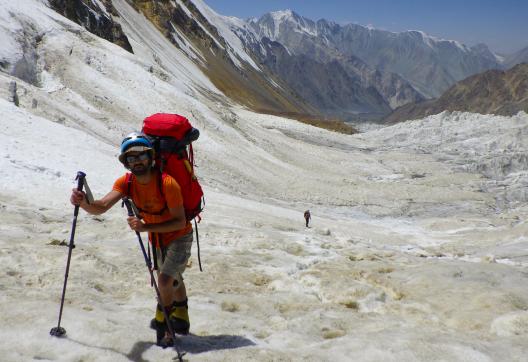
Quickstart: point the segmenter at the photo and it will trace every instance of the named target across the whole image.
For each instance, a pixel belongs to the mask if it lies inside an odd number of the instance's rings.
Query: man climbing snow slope
[[[133,132],[122,140],[120,151],[119,160],[132,173],[127,173],[116,180],[111,191],[102,198],[89,203],[84,192],[73,189],[70,200],[72,204],[77,205],[90,214],[98,215],[106,212],[124,196],[130,197],[138,209],[141,217],[128,217],[128,223],[131,229],[137,232],[149,232],[149,240],[153,247],[154,268],[158,270],[157,276],[161,302],[156,309],[155,317],[151,322],[151,328],[156,330],[157,344],[165,348],[173,344],[172,337],[168,332],[162,307],[164,308],[175,334],[188,334],[190,326],[186,288],[182,276],[190,256],[193,239],[193,230],[191,224],[186,219],[180,187],[173,177],[161,173],[155,165],[155,153],[151,141],[142,133]]]

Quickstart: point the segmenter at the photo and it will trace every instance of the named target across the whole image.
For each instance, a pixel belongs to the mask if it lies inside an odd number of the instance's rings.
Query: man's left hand
[[[142,232],[146,231],[145,224],[138,218],[134,216],[132,216],[127,218],[128,223],[131,229],[137,232]]]

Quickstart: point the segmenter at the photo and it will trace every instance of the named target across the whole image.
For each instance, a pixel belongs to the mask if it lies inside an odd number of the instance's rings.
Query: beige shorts
[[[187,262],[191,255],[191,248],[193,240],[193,230],[191,232],[171,242],[167,247],[165,251],[166,253],[164,261],[162,261],[162,253],[159,247],[156,251],[156,255],[160,273],[168,275],[175,279],[179,285],[183,280],[182,274],[186,268]]]

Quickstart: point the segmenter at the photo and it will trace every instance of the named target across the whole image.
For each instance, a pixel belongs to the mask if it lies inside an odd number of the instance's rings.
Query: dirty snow
[[[199,230],[203,272],[199,272],[195,246],[190,269],[185,272],[190,304],[191,334],[177,343],[191,361],[525,361],[528,354],[528,264],[527,149],[528,115],[521,113],[512,117],[447,112],[423,119],[350,136],[333,133],[278,117],[256,114],[226,101],[197,69],[148,25],[136,32],[142,18],[126,8],[124,2],[116,2],[136,51],[135,56],[90,34],[46,8],[43,2],[30,0],[19,3],[0,1],[0,20],[12,44],[18,44],[20,34],[44,34],[36,48],[39,85],[31,85],[0,71],[0,185],[0,263],[2,270],[0,277],[0,351],[2,361],[171,361],[176,352],[154,346],[154,332],[147,327],[157,303],[135,234],[126,227],[125,211],[117,206],[102,216],[79,215],[61,325],[68,331],[65,338],[50,337],[49,329],[56,327],[68,248],[58,244],[69,241],[74,208],[68,202],[76,171],[83,170],[96,197],[104,195],[124,170],[116,159],[122,135],[140,127],[143,117],[161,111],[185,114],[202,133],[195,146],[198,175],[206,191],[206,207]],[[20,108],[7,101],[10,82],[17,82]],[[303,211],[310,208],[313,217],[310,229],[304,226]],[[19,46],[14,46],[4,59],[17,59]]]

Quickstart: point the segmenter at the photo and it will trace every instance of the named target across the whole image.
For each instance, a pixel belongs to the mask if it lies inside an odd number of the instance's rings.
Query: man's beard
[[[141,176],[145,175],[149,172],[150,168],[143,165],[135,165],[130,171],[136,176]]]

